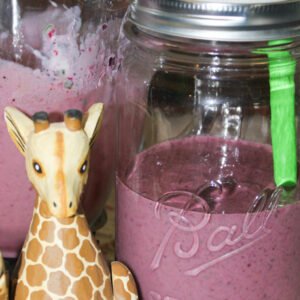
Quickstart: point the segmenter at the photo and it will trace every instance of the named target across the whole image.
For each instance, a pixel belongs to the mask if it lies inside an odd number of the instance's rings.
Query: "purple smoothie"
[[[209,137],[193,137],[179,140],[168,141],[157,145],[137,155],[134,163],[128,168],[119,170],[117,184],[117,258],[128,265],[134,273],[143,299],[150,300],[238,300],[242,299],[253,300],[299,300],[300,256],[300,206],[299,201],[283,207],[279,202],[280,190],[274,190],[271,147],[267,145]]]

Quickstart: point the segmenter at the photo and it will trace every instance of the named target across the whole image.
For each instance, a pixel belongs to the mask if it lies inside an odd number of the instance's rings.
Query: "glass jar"
[[[223,3],[196,1],[161,1],[135,0],[131,6],[123,30],[129,41],[125,49],[116,92],[118,103],[118,139],[116,256],[134,272],[142,299],[152,300],[245,299],[297,300],[300,293],[298,281],[300,274],[300,220],[299,183],[297,183],[297,154],[299,137],[300,71],[300,1],[254,1]]]
[[[114,161],[114,142],[111,138],[115,133],[115,104],[111,98],[114,78],[118,68],[118,61],[116,57],[116,43],[122,18],[126,8],[126,1],[120,1],[42,0],[10,1],[0,2],[0,108],[2,112],[6,106],[15,106],[29,115],[41,110],[49,112],[51,121],[63,120],[63,111],[72,108],[80,109],[84,112],[95,102],[100,101],[105,104],[105,114],[101,131],[91,155],[90,177],[83,199],[83,204],[90,223],[96,222],[102,211],[112,177]],[[24,159],[15,148],[9,137],[3,117],[0,123],[0,145],[1,149],[0,160],[1,164],[0,173],[1,186],[0,193],[0,247],[6,257],[16,257],[26,235],[32,215],[35,193],[27,178]]]

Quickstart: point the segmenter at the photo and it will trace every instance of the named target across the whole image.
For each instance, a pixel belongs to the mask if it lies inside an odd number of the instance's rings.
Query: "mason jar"
[[[0,109],[3,113],[5,106],[14,106],[31,116],[36,111],[48,111],[53,122],[63,119],[63,112],[68,109],[75,108],[84,112],[95,102],[102,101],[105,106],[105,114],[101,131],[91,154],[91,164],[89,180],[83,199],[83,205],[90,224],[94,224],[101,214],[113,174],[114,156],[114,140],[110,138],[115,134],[115,105],[111,98],[114,77],[118,69],[118,61],[116,57],[116,43],[122,18],[126,8],[126,1],[64,0],[26,0],[18,1],[8,0],[0,2]],[[3,117],[0,121],[0,179],[1,183],[0,194],[0,247],[5,257],[16,257],[27,233],[32,214],[35,197],[35,192],[27,178],[24,158],[18,152],[9,137]]]
[[[118,121],[116,251],[117,259],[125,263],[134,273],[142,299],[151,300],[247,299],[298,300],[300,293],[300,217],[299,186],[297,168],[299,155],[300,53],[300,1],[230,1],[136,0],[131,4],[122,33],[129,40],[123,50],[124,57],[117,82]]]

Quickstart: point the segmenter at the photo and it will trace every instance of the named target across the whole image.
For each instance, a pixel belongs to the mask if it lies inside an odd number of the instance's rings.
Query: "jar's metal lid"
[[[143,30],[149,31],[156,35],[166,35],[181,38],[201,39],[225,41],[260,41],[275,40],[295,37],[300,36],[300,0],[227,0],[229,1],[215,0],[210,1],[204,0],[134,0],[131,5],[131,9],[129,15],[129,20]]]

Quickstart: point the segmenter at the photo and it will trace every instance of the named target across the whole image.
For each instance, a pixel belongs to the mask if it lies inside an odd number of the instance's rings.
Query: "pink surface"
[[[135,275],[143,300],[197,300],[201,299],[228,300],[247,299],[298,300],[300,292],[298,281],[300,277],[300,218],[300,202],[276,209],[276,203],[269,198],[264,205],[261,199],[255,208],[253,200],[265,187],[272,187],[272,158],[269,146],[252,143],[229,141],[225,143],[223,139],[198,137],[162,143],[145,151],[138,155],[134,165],[123,179],[117,178],[117,258],[128,265]],[[220,182],[223,178],[222,192],[217,193],[218,189],[208,189],[199,195],[194,191],[203,184]],[[183,212],[178,208],[191,199],[191,192],[195,200],[188,211]],[[159,205],[150,199],[158,200],[163,193],[167,202]],[[212,213],[204,213],[202,207],[206,206]],[[207,199],[207,204],[200,204],[203,199]],[[267,210],[262,209],[271,206],[275,209]],[[252,213],[247,213],[250,206]],[[230,153],[235,155],[224,155]]]

